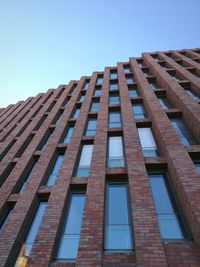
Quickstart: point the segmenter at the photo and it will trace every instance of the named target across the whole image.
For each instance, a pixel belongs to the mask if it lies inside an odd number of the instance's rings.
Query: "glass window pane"
[[[138,129],[140,140],[142,147],[143,148],[156,148],[156,144],[150,128],[138,128]]]
[[[109,103],[110,105],[119,104],[120,102],[119,96],[110,96],[109,99]]]
[[[176,214],[167,214],[162,215],[158,215],[158,219],[160,228],[161,235],[163,239],[184,239],[184,237],[178,220]]]
[[[182,121],[181,119],[173,118],[175,119],[171,119],[171,121],[172,125],[181,141],[184,144],[182,145],[188,146],[192,144],[195,144],[194,140],[191,135],[190,133],[183,122]]]
[[[70,205],[65,226],[61,240],[57,256],[58,259],[73,259],[77,257],[79,240],[80,238],[80,233],[84,208],[85,198],[85,194],[75,193],[74,192],[71,196]]]
[[[112,184],[114,185],[109,185],[108,190],[109,190],[108,195],[108,224],[128,224],[129,219],[128,218],[128,211],[126,186],[121,184]],[[117,209],[115,208],[118,207]]]
[[[129,211],[127,195],[127,188],[126,184],[115,183],[111,183],[107,185],[106,198],[106,216],[105,239],[105,248],[111,250],[127,250],[132,249],[132,236],[129,215]]]
[[[63,159],[64,159],[64,155],[58,155],[58,156],[55,163],[50,175],[47,182],[47,186],[51,186],[54,185],[55,181],[57,177],[57,175],[61,167]]]
[[[96,89],[94,95],[95,96],[101,96],[101,89]]]
[[[129,95],[130,97],[134,97],[138,96],[136,89],[129,89]]]
[[[78,118],[78,117],[80,113],[80,108],[76,108],[75,112],[74,113],[73,118]]]
[[[69,143],[73,133],[74,127],[69,127],[65,137],[63,141],[64,144],[68,144]]]
[[[117,81],[116,83],[110,83],[110,90],[118,90],[119,89]]]
[[[159,98],[159,102],[163,109],[168,109],[168,106],[167,105],[162,98]]]
[[[40,202],[40,203],[35,216],[29,231],[27,237],[25,241],[26,247],[26,255],[29,255],[33,245],[35,239],[41,223],[46,207],[47,202]]]
[[[110,79],[117,79],[118,77],[117,73],[110,73]]]
[[[173,209],[165,183],[163,176],[164,175],[158,174],[151,174],[150,176],[149,174],[151,187],[152,188],[153,198],[154,200],[157,213],[173,213],[174,211],[174,209]]]
[[[0,231],[6,223],[8,218],[10,214],[13,209],[13,206],[9,206],[11,207],[7,207],[7,209],[4,215],[0,220]]]
[[[134,104],[132,105],[133,109],[134,117],[138,119],[143,118],[145,118],[145,114],[144,109],[142,104]]]
[[[129,225],[108,225],[106,229],[106,239],[107,243],[106,244],[106,248],[112,250],[128,250],[132,249],[131,234],[131,229]]]
[[[82,151],[80,161],[80,165],[85,166],[83,165],[88,166],[89,166],[91,162],[92,155],[93,145],[84,145]]]
[[[98,102],[94,102],[93,104],[92,102],[91,111],[93,112],[97,112],[99,109],[100,103]]]
[[[108,165],[110,167],[124,167],[123,147],[122,138],[121,136],[120,136],[112,136],[114,137],[109,137],[109,148]]]
[[[197,169],[197,170],[200,174],[200,163],[195,163],[195,165]]]
[[[87,176],[89,175],[91,159],[92,157],[93,145],[84,145],[82,149],[81,155],[79,163],[79,165],[76,172],[76,176]]]
[[[63,235],[61,241],[57,256],[57,259],[75,259],[77,258],[78,248],[79,243],[80,235]]]
[[[109,112],[109,128],[117,128],[121,127],[121,119],[120,112]]]

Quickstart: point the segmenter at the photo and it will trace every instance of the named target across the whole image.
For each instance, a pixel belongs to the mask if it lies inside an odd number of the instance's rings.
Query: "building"
[[[127,62],[118,63],[116,67],[106,67],[103,72],[94,72],[91,77],[83,77],[78,81],[72,81],[67,85],[61,85],[55,90],[51,89],[44,93],[9,106],[0,110],[0,244],[0,266],[62,267],[75,266],[95,267],[172,266],[200,266],[200,108],[200,49],[147,53],[143,53],[141,58],[132,58]]]

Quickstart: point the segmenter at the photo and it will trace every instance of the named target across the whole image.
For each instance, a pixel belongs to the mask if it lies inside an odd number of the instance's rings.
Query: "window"
[[[74,127],[69,127],[64,138],[63,142],[64,144],[68,144],[70,141],[73,133]]]
[[[70,199],[69,207],[65,225],[63,231],[57,255],[57,260],[75,259],[77,258],[78,250],[80,235],[81,228],[83,215],[85,200],[85,194],[81,193],[72,193]]]
[[[163,98],[158,98],[160,104],[163,109],[168,109],[169,107],[165,99]]]
[[[141,144],[144,157],[152,157],[157,156],[157,148],[152,132],[150,128],[138,128],[138,130],[140,141]]]
[[[170,74],[173,80],[177,81],[178,83],[180,80],[180,78],[175,74]]]
[[[118,90],[119,89],[118,84],[118,82],[111,82],[110,85],[109,89],[110,91],[114,90]]]
[[[21,186],[21,187],[18,192],[20,193],[24,190],[27,183],[27,182],[31,176],[36,166],[37,161],[35,160],[32,165],[24,180],[23,181],[22,185]]]
[[[200,98],[194,93],[193,92],[190,88],[189,86],[185,86],[183,87],[189,96],[193,98],[192,99],[199,101]]]
[[[47,144],[49,141],[51,137],[52,133],[49,133],[42,146],[41,151],[44,151],[47,145]]]
[[[95,89],[94,97],[95,96],[101,96],[101,89]]]
[[[87,136],[94,136],[96,132],[96,126],[97,120],[95,119],[89,119],[88,121],[87,128],[85,134]]]
[[[135,118],[136,119],[140,119],[145,118],[145,113],[143,105],[139,103],[136,103],[132,104],[133,113]]]
[[[96,83],[97,85],[98,83],[98,85],[103,83],[103,77],[98,77]]]
[[[83,102],[85,98],[85,95],[83,94],[81,94],[79,98],[79,102]]]
[[[91,112],[98,112],[99,111],[100,103],[98,102],[93,102],[90,109]]]
[[[110,136],[108,140],[109,141],[108,146],[108,163],[107,161],[108,167],[123,167],[125,166],[123,150],[123,141],[121,136]]]
[[[145,66],[144,64],[143,61],[138,61],[138,64],[140,68],[146,67]]]
[[[108,183],[106,193],[106,209],[105,214],[106,212],[105,221],[105,242],[104,246],[106,250],[129,250],[133,249],[132,234],[130,219],[128,199],[128,191],[126,183]]]
[[[129,91],[129,96],[132,97],[137,97],[138,96],[136,88],[130,88]]]
[[[181,119],[177,118],[175,118],[171,119],[171,121],[172,125],[176,132],[183,145],[188,146],[193,145],[191,144],[195,144],[194,140],[190,133]]]
[[[80,112],[80,108],[76,108],[73,115],[73,119],[77,119],[79,116]]]
[[[83,145],[80,158],[79,163],[76,174],[77,178],[78,177],[82,176],[83,177],[89,176],[91,160],[92,156],[93,149],[93,145]]]
[[[16,266],[21,266],[23,262],[23,266],[26,266],[26,264],[28,260],[29,254],[30,256],[31,250],[33,245],[38,231],[44,214],[46,208],[46,204],[48,204],[44,201],[41,201],[39,205],[36,213],[30,228],[26,238],[22,246],[17,259],[15,267]]]
[[[111,72],[110,75],[110,79],[117,79],[118,77],[117,72]]]
[[[121,123],[121,116],[119,111],[110,111],[109,114],[109,128],[120,128],[122,126]]]
[[[115,95],[111,96],[109,96],[109,105],[115,105],[116,103],[116,105],[120,104],[120,100],[119,96]]]
[[[134,81],[133,77],[127,76],[126,79],[126,83],[129,84],[130,84],[134,83]]]
[[[125,65],[124,68],[124,72],[126,73],[130,73],[131,71],[130,70],[130,66],[129,65]]]
[[[89,82],[91,81],[87,80],[86,80],[83,85],[83,88],[81,89],[87,90],[89,87]]]
[[[200,162],[195,162],[195,165],[197,169],[198,173],[200,173]]]
[[[146,77],[150,76],[150,74],[149,70],[143,70],[144,76]]]
[[[156,82],[149,82],[149,88],[153,90],[158,88],[158,86]]]
[[[55,123],[57,125],[59,122],[61,118],[62,113],[60,112],[59,112],[54,121],[54,125]]]
[[[57,176],[58,173],[61,167],[63,159],[64,159],[64,155],[58,155],[56,160],[53,166],[50,174],[48,178],[47,183],[46,185],[49,186],[53,186],[55,183]]]
[[[161,236],[164,239],[184,239],[185,235],[186,232],[184,228],[185,224],[183,215],[180,210],[179,211],[175,202],[172,198],[172,192],[169,193],[169,186],[167,183],[166,178],[164,174],[149,174],[149,179],[153,197],[154,202],[156,210],[158,222],[159,224]]]
[[[2,229],[7,222],[9,216],[14,207],[14,205],[11,206],[10,204],[9,207],[8,205],[4,214],[0,220],[0,231]]]

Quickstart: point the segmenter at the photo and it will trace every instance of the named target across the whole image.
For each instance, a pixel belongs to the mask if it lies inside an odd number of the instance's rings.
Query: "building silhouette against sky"
[[[83,77],[78,81],[72,81],[67,85],[60,85],[56,90],[52,89],[0,110],[0,267],[25,266],[67,266],[90,267],[94,266],[117,267],[149,266],[153,267],[174,266],[200,266],[200,104],[200,49],[187,50],[147,53],[143,53],[141,58],[130,58],[128,62],[120,62],[114,67],[107,67],[101,72],[95,72],[89,77]]]

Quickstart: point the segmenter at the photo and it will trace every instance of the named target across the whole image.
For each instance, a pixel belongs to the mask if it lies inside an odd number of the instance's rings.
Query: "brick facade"
[[[147,53],[143,53],[141,58],[130,58],[128,62],[119,62],[116,67],[106,67],[103,72],[94,72],[91,77],[83,77],[78,81],[72,81],[67,85],[61,85],[55,90],[50,88],[47,92],[9,106],[0,110],[0,219],[4,216],[8,205],[14,206],[0,232],[0,267],[10,267],[14,266],[21,247],[25,239],[40,199],[48,199],[47,206],[26,266],[34,267],[57,266],[94,267],[92,266],[119,267],[153,267],[176,266],[191,267],[200,266],[200,176],[193,162],[200,161],[200,49],[187,50]],[[126,181],[128,185],[134,249],[130,251],[104,251],[105,184],[108,180]],[[152,193],[147,176],[150,171],[165,172],[169,175],[171,186],[182,209],[193,238],[181,240],[162,240],[157,219]],[[69,201],[69,193],[74,190],[85,190],[86,196],[77,259],[73,261],[56,261],[55,257],[58,246]],[[107,137],[118,134],[123,136],[126,167],[122,168],[106,168],[107,154]],[[143,157],[137,127],[151,126],[159,149],[159,157]],[[75,177],[74,173],[82,144],[94,144],[89,177]],[[185,123],[196,143],[186,147],[181,142],[170,122],[170,118],[181,118]],[[54,186],[46,186],[48,175],[54,160],[58,152],[64,153],[64,158]],[[108,129],[108,114],[110,110],[121,110],[122,127],[117,129]],[[96,135],[89,137],[84,135],[88,117],[97,118]],[[135,119],[132,110],[132,103],[143,103],[146,115],[145,119]],[[117,70],[119,90],[109,92],[110,74],[112,70]],[[24,191],[19,194],[19,189],[34,160],[38,161],[28,180]],[[69,144],[63,144],[62,140],[68,126],[74,126],[73,134]],[[98,75],[103,75],[103,82],[101,86],[101,97],[94,95]],[[108,101],[110,93],[119,95],[121,104],[109,106]],[[127,64],[130,68],[130,73],[134,78],[133,84],[127,84],[124,68]],[[171,106],[167,109],[162,109],[158,99],[160,95],[164,97]],[[98,112],[90,112],[91,101],[100,101],[100,108]],[[131,86],[137,87],[138,97],[129,97],[129,90]],[[194,99],[185,91],[184,86],[188,86],[199,99]],[[81,107],[80,113],[77,119],[72,118],[75,107]],[[43,151],[41,147],[49,133],[53,133]],[[150,89],[148,83],[152,81],[157,83],[158,87],[154,90]],[[82,89],[86,80],[90,81],[88,90]],[[80,93],[85,93],[85,98],[83,102],[79,102]],[[175,72],[181,81],[175,80],[170,76]],[[144,70],[150,71],[148,78],[144,74]],[[61,114],[60,120],[56,124],[56,119]]]

